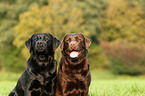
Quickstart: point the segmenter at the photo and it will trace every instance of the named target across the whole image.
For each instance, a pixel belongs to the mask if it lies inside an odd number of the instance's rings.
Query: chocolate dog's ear
[[[86,36],[85,38],[85,45],[86,49],[90,46],[91,42]]]
[[[80,34],[84,37],[85,41],[85,47],[86,49],[90,46],[91,42],[90,40],[81,33]]]
[[[53,41],[53,50],[56,50],[60,43],[60,41],[51,34],[50,33],[48,34],[52,37]]]
[[[62,40],[60,44],[60,48],[63,49],[64,45],[64,42],[65,38],[68,34],[69,33],[65,34],[65,35]]]
[[[25,43],[26,46],[29,50],[30,52],[31,48],[31,42],[32,44],[31,40],[32,42],[32,37],[36,34],[33,34]]]

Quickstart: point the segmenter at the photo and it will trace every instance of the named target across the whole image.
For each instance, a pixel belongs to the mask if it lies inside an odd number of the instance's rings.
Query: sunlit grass
[[[1,81],[0,84],[0,96],[8,96],[9,92],[13,89],[16,83],[15,81]]]
[[[125,79],[123,80],[93,80],[90,87],[90,92],[89,92],[91,96],[145,96],[145,80],[130,79],[126,80]],[[9,81],[3,81],[1,82],[0,83],[0,96],[8,96],[8,94],[14,87],[16,83],[17,82]]]
[[[145,80],[129,79],[125,80],[127,79],[123,79],[121,80],[93,80],[90,88],[90,92],[91,96],[144,96],[145,94]]]
[[[92,80],[89,92],[91,96],[145,96],[145,77],[143,76],[134,77],[126,76],[119,76],[115,75],[108,71],[99,71],[96,70],[92,71]],[[0,82],[0,96],[7,96],[9,92],[13,89],[16,84],[17,79],[19,78],[20,74],[8,73],[0,73],[1,77]],[[7,80],[4,80],[5,79]]]

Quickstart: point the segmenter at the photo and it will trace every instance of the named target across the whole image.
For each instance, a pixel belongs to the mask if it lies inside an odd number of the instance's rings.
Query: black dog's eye
[[[47,41],[50,39],[46,38],[43,40]]]
[[[44,41],[48,41],[49,39],[50,38],[46,38],[44,35],[43,39]]]
[[[37,37],[33,40],[37,41],[39,38]]]

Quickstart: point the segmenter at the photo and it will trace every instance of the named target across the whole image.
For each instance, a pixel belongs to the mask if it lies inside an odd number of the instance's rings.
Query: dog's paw
[[[9,92],[11,93],[7,96],[18,96],[16,92],[12,91],[13,92]]]

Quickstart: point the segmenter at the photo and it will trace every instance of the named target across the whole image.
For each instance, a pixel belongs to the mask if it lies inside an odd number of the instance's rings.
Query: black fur
[[[56,70],[57,66],[56,61],[54,58],[54,53],[55,49],[59,46],[60,42],[59,40],[58,40],[50,34],[48,33],[35,33],[37,34],[33,34],[31,38],[26,41],[26,43],[25,43],[30,52],[31,55],[27,63],[27,67],[23,74],[22,75],[19,79],[15,88],[10,92],[9,96],[55,96],[54,93],[55,93],[57,76]]]

